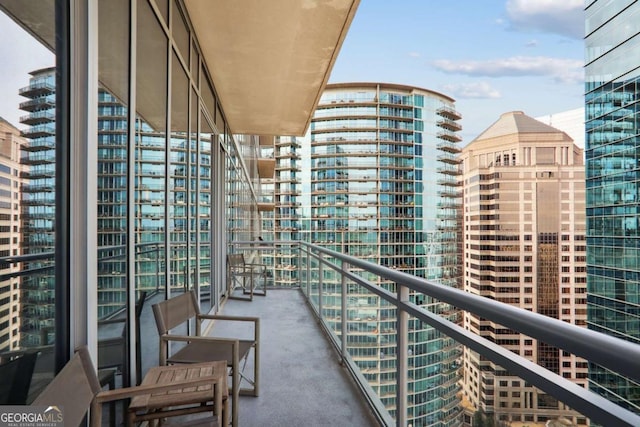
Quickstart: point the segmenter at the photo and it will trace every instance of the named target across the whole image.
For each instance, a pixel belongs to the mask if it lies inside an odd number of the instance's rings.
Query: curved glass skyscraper
[[[451,286],[458,286],[460,277],[458,246],[459,204],[457,147],[460,115],[455,111],[453,98],[432,91],[403,85],[368,83],[328,84],[311,122],[311,177],[310,187],[311,239],[314,243],[391,268]],[[459,347],[453,340],[416,321],[410,321],[408,418],[413,425],[459,426],[458,384]],[[371,385],[392,415],[396,407],[395,376],[395,322],[385,320],[396,318],[375,296],[353,287],[349,289],[348,331],[349,351]],[[421,294],[411,295],[411,301],[458,321],[458,313],[442,303],[433,301]],[[331,306],[331,296],[323,308],[328,317],[340,308]],[[394,289],[394,283],[375,278],[383,288]],[[339,333],[341,319],[335,314],[334,329]]]

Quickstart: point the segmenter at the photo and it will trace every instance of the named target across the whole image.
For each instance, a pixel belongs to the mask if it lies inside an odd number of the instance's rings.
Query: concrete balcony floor
[[[254,296],[253,301],[227,300],[223,306],[221,315],[256,316],[261,319],[261,368],[259,397],[241,396],[239,408],[239,425],[244,427],[285,426],[333,426],[368,427],[377,424],[360,393],[340,363],[338,356],[324,335],[299,290],[295,289],[268,290],[267,296]],[[213,327],[213,336],[237,336],[240,331],[229,322],[222,322]],[[246,371],[250,372],[251,366],[247,366]]]

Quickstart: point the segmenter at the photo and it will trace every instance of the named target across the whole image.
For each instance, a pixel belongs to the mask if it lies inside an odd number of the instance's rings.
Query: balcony
[[[55,124],[37,124],[39,125],[34,125],[27,129],[22,131],[21,134],[24,138],[40,138],[50,136],[55,136]]]
[[[258,158],[258,173],[260,178],[263,179],[269,178],[272,179],[274,178],[275,166],[276,162],[274,158]]]
[[[300,242],[279,242],[272,246],[264,242],[233,242],[236,251],[249,251],[257,257],[267,257],[276,248],[295,252],[296,266],[278,265],[275,271],[289,270],[298,280],[285,279],[289,289],[272,289],[268,295],[249,302],[229,299],[223,300],[222,314],[259,316],[262,323],[261,392],[259,397],[241,397],[239,403],[240,425],[245,426],[286,425],[348,425],[352,426],[391,425],[407,425],[408,403],[415,401],[408,381],[425,380],[405,372],[421,367],[439,366],[428,371],[431,395],[437,396],[455,389],[463,354],[456,347],[465,348],[509,372],[509,377],[521,379],[572,407],[568,413],[605,425],[640,426],[640,417],[589,391],[443,318],[455,306],[599,364],[636,380],[640,377],[637,366],[640,355],[640,346],[439,284],[326,249]],[[151,306],[164,295],[157,292],[145,306],[141,318],[143,350],[142,373],[157,363],[158,343]],[[429,362],[412,333],[417,326],[417,320],[426,331],[437,331],[444,336],[440,348],[430,352],[436,358]],[[453,395],[439,415],[440,421],[459,416],[464,407],[461,396]],[[411,301],[410,297],[425,295],[438,301],[439,315]],[[239,336],[244,330],[216,324],[212,327],[217,336]],[[375,278],[396,284],[398,291],[391,292],[383,285],[371,282]],[[387,409],[396,410],[397,420],[392,418]],[[6,262],[24,262],[18,257]]]
[[[461,114],[454,109],[450,107],[445,106],[440,108],[436,110],[436,113],[441,116],[451,120],[459,120],[462,118]]]
[[[462,163],[462,160],[456,157],[454,157],[450,155],[441,155],[437,156],[437,161],[453,165],[458,165]]]
[[[437,149],[453,154],[458,154],[462,152],[460,148],[455,145],[455,142],[442,142],[437,145]]]
[[[445,175],[454,176],[458,176],[462,175],[462,172],[457,168],[448,168],[440,167],[442,168],[437,168],[437,172]]]
[[[455,143],[462,141],[462,139],[460,136],[453,132],[447,131],[437,132],[437,137],[444,140]]]
[[[275,203],[266,201],[262,201],[257,203],[257,207],[259,212],[270,212],[275,210]]]
[[[55,86],[53,82],[43,81],[33,82],[33,83],[26,87],[20,88],[19,93],[21,96],[28,97],[34,97],[46,95],[51,94],[55,92]]]
[[[239,426],[254,427],[285,425],[299,426],[310,425],[338,426],[343,425],[368,427],[375,424],[369,409],[342,367],[336,354],[328,345],[321,329],[317,324],[298,289],[279,289],[271,291],[265,298],[256,298],[248,305],[244,301],[230,300],[225,303],[222,312],[227,315],[246,315],[259,316],[262,322],[261,379],[261,392],[259,398],[241,396],[239,410]]]
[[[55,107],[55,100],[53,96],[46,96],[48,97],[34,99],[23,102],[19,104],[19,109],[29,112],[33,112],[38,110],[42,110],[49,109]]]
[[[442,119],[444,120],[439,120],[436,124],[440,127],[447,129],[451,131],[458,131],[462,130],[462,126],[460,124],[453,120],[447,119]]]
[[[36,111],[24,116],[19,117],[20,123],[27,125],[34,125],[38,124],[54,122],[55,120],[55,112],[52,110],[45,110],[41,111]]]

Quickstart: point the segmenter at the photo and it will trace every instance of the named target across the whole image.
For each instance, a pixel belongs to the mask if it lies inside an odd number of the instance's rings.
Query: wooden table
[[[147,420],[155,420],[180,415],[211,411],[213,417],[207,420],[209,424],[216,418],[220,425],[228,426],[228,412],[224,406],[228,400],[227,371],[227,361],[214,361],[201,363],[152,367],[142,381],[141,385],[170,384],[177,381],[212,376],[212,384],[198,387],[190,387],[159,393],[134,397],[128,409],[128,425],[133,425],[137,422]]]

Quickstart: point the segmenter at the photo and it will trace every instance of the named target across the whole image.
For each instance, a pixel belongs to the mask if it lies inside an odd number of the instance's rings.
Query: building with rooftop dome
[[[583,153],[566,133],[536,120],[519,111],[504,114],[465,148],[462,153],[462,185],[464,192],[464,287],[466,291],[581,326],[586,326],[585,191]],[[465,347],[463,390],[472,408],[495,416],[498,420],[509,422],[543,423],[561,416],[571,419],[575,426],[587,424],[586,418],[568,409],[565,405]],[[465,311],[464,325],[469,330],[585,387],[587,382],[587,362],[577,357]]]

